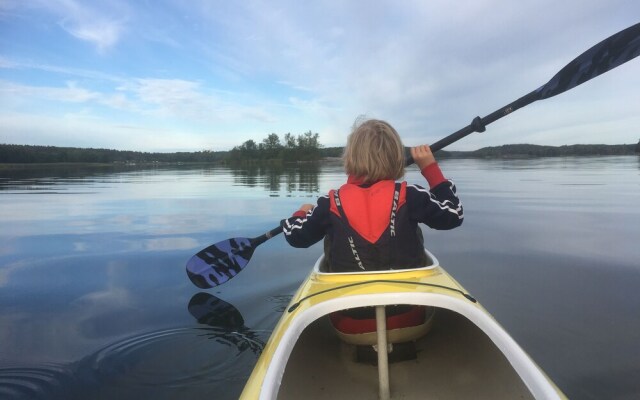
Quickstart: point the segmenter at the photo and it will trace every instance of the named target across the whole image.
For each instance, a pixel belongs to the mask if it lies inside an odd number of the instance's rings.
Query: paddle
[[[257,247],[261,244],[282,232],[282,227],[277,227],[262,235],[254,238],[247,238],[241,237],[224,240],[214,244],[202,250],[194,255],[187,263],[186,269],[189,277],[193,284],[200,288],[210,288],[224,283],[239,273],[248,263]]]
[[[435,152],[474,132],[484,132],[487,125],[531,103],[560,94],[602,74],[640,55],[640,22],[605,39],[580,55],[564,67],[546,84],[511,103],[482,118],[476,117],[469,125],[431,145],[431,150]],[[248,263],[256,247],[282,232],[282,228],[278,227],[256,238],[238,238],[228,239],[209,246],[192,257],[187,264],[187,273],[192,282],[200,288],[210,288],[224,283],[239,273]],[[414,161],[407,151],[406,166],[411,165]]]

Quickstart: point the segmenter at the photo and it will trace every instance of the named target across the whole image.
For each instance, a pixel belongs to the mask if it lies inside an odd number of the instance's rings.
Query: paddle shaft
[[[283,232],[283,228],[280,226],[277,227],[272,229],[264,234],[254,238],[250,239],[251,244],[255,247],[259,246],[259,245]]]
[[[453,143],[474,132],[484,132],[487,125],[537,100],[538,100],[538,91],[534,90],[528,94],[505,106],[482,118],[476,117],[469,125],[434,143],[430,146],[432,151],[435,152]],[[411,160],[407,160],[407,166],[414,162],[412,157]]]

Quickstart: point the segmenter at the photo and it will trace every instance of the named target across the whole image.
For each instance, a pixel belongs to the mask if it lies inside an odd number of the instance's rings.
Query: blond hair
[[[404,147],[396,130],[388,123],[381,120],[370,119],[360,123],[356,122],[351,133],[348,138],[343,157],[345,172],[367,183],[375,182],[381,180],[397,180],[403,177],[405,168]]]

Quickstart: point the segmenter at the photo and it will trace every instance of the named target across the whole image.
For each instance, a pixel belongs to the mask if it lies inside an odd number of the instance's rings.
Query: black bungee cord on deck
[[[297,302],[290,306],[286,311],[290,313],[294,311],[299,307],[301,303],[315,296],[341,289],[375,283],[381,283],[404,284],[416,285],[434,287],[451,291],[456,292],[460,294],[473,303],[477,303],[477,300],[469,294],[459,289],[442,285],[421,282],[417,282],[393,280],[371,280],[367,281],[357,282],[328,289],[317,292],[304,297]]]

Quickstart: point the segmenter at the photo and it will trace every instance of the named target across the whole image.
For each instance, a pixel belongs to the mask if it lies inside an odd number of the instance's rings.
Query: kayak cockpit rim
[[[424,267],[404,269],[367,271],[361,272],[357,271],[343,272],[330,272],[322,271],[324,263],[324,254],[319,258],[314,265],[311,276],[314,280],[321,281],[341,283],[341,285],[309,294],[288,305],[287,312],[292,312],[303,302],[313,297],[329,292],[357,286],[379,283],[407,284],[412,285],[428,286],[458,293],[474,303],[478,301],[469,294],[465,292],[462,287],[449,276],[447,275],[453,284],[448,286],[425,282],[417,282],[416,279],[423,278],[440,274],[442,270],[436,257],[426,249],[424,249],[428,264]],[[393,280],[387,279],[393,276]]]
[[[337,272],[331,272],[323,271],[322,267],[324,264],[324,254],[320,256],[314,265],[312,272],[321,277],[336,276],[354,276],[358,277],[376,275],[381,275],[396,274],[400,272],[406,272],[427,271],[435,269],[439,266],[439,262],[435,256],[431,252],[426,249],[424,249],[427,259],[427,265],[423,267],[397,270],[397,269],[370,271]]]
[[[264,375],[260,391],[260,399],[273,399],[277,397],[288,360],[302,332],[312,323],[320,318],[337,311],[358,307],[366,307],[405,304],[430,306],[450,310],[465,317],[483,331],[505,357],[535,398],[554,399],[563,398],[555,386],[526,353],[496,321],[480,306],[464,298],[443,293],[420,291],[388,291],[363,294],[353,294],[336,297],[302,307],[288,314],[289,323],[279,340]],[[434,257],[428,252],[434,262],[429,266],[411,271],[442,271]],[[315,263],[313,274],[329,276],[338,274],[318,272],[321,259]],[[390,273],[382,271],[373,275]],[[397,270],[391,272],[396,273],[406,272]],[[362,273],[344,274],[339,275],[353,275]]]

